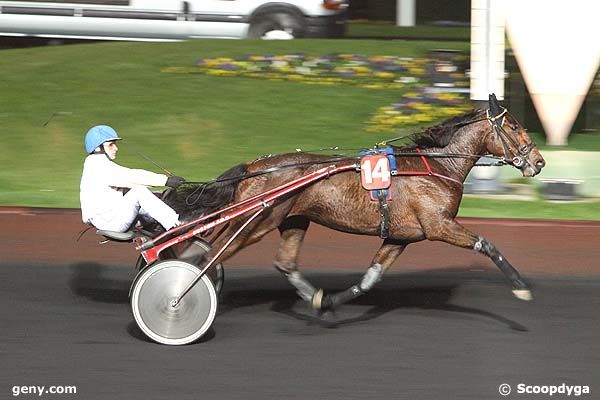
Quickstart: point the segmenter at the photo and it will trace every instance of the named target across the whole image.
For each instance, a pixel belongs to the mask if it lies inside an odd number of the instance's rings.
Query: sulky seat
[[[125,232],[121,232],[105,230],[96,230],[96,234],[104,236],[111,240],[123,242],[127,242],[132,241],[136,234],[133,230],[130,230]]]

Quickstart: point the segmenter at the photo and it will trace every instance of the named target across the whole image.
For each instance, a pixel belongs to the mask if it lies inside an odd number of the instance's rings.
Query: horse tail
[[[195,185],[185,185],[179,188],[176,195],[169,205],[175,209],[180,214],[180,218],[184,220],[189,220],[215,211],[226,206],[232,202],[239,182],[244,179],[247,169],[247,164],[240,164],[231,168],[216,178],[214,181]]]

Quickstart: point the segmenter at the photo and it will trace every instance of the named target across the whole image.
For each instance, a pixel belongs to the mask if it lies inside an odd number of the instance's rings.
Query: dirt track
[[[600,222],[580,222],[478,219],[465,218],[460,220],[466,227],[486,237],[524,274],[600,275]],[[129,245],[110,243],[101,247],[98,243],[100,239],[91,229],[77,242],[78,233],[86,227],[81,223],[78,210],[38,210],[6,208],[0,210],[0,251],[3,261],[13,263],[46,264],[60,264],[82,262],[95,262],[107,265],[129,265],[135,262],[138,253]],[[312,224],[309,230],[301,252],[300,264],[302,268],[342,269],[363,270],[367,268],[373,255],[381,243],[380,238],[343,234]],[[397,272],[427,269],[468,268],[473,265],[486,265],[494,269],[492,262],[473,252],[453,247],[443,243],[422,242],[409,246],[393,267]],[[236,267],[270,268],[278,242],[278,232],[273,232],[259,243],[243,250],[226,263],[227,268]]]
[[[515,393],[519,384],[590,387],[591,393],[579,398],[597,399],[598,381],[600,320],[596,317],[600,302],[599,223],[557,223],[522,221],[463,220],[465,225],[487,236],[516,264],[532,285],[535,300],[525,303],[514,298],[502,274],[484,257],[441,244],[423,243],[411,246],[387,275],[366,295],[342,307],[336,314],[318,318],[270,265],[277,241],[276,233],[227,262],[225,287],[213,327],[199,343],[180,347],[161,346],[147,340],[132,319],[127,292],[135,272],[130,266],[137,255],[129,245],[97,246],[98,239],[92,232],[76,243],[77,234],[83,227],[75,210],[51,214],[13,211],[0,214],[1,235],[0,248],[0,315],[2,338],[0,342],[0,398],[9,398],[15,386],[76,385],[77,395],[47,395],[42,398],[69,399],[185,399],[226,400],[307,399],[432,399],[491,400],[500,398],[498,385],[510,383],[514,392],[507,398],[548,399],[548,395],[520,395]],[[339,234],[316,226],[310,229],[302,257],[308,279],[329,291],[343,290],[360,279],[380,239]],[[558,394],[551,399],[569,398]]]

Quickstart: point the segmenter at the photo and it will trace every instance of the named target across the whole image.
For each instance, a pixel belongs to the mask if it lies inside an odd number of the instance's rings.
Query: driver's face
[[[116,141],[109,141],[111,142],[106,142],[103,144],[105,152],[111,160],[115,160],[118,149],[117,144],[116,146]]]

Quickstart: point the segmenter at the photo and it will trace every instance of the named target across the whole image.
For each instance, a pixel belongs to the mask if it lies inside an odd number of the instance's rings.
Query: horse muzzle
[[[539,174],[546,164],[544,159],[540,157],[540,158],[532,162],[528,159],[514,160],[521,157],[516,157],[513,160],[513,165],[514,165],[521,170],[524,177],[533,177]]]

